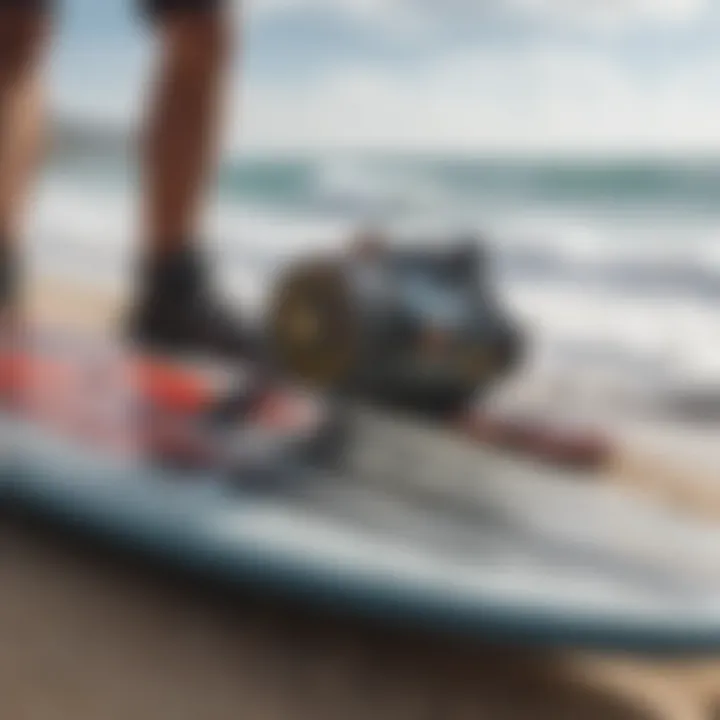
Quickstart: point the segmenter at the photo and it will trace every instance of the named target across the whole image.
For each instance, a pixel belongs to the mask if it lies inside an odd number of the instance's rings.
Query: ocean
[[[250,308],[261,308],[275,268],[311,250],[341,247],[355,228],[368,224],[386,227],[405,241],[434,239],[440,242],[471,233],[491,248],[498,293],[534,336],[532,364],[537,371],[563,376],[569,368],[580,368],[593,383],[658,384],[720,386],[720,160],[546,159],[541,160],[489,159],[371,153],[337,153],[320,156],[277,157],[253,155],[225,164],[207,216],[208,241],[228,293]],[[100,282],[126,288],[131,273],[139,191],[134,171],[125,160],[66,154],[53,160],[45,176],[33,216],[30,248],[32,261],[43,272],[70,274],[80,282]]]

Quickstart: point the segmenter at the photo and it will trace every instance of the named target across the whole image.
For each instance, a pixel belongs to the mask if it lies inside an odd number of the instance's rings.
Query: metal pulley
[[[290,268],[279,281],[271,307],[268,326],[273,357],[283,371],[302,381],[325,390],[344,386],[355,371],[360,339],[360,330],[355,313],[355,305],[344,269],[340,263],[321,259],[305,261]]]
[[[486,284],[480,248],[466,244],[424,248],[389,248],[377,243],[365,243],[340,257],[311,259],[289,268],[277,285],[271,306],[268,326],[273,357],[284,373],[324,391],[353,393],[366,399],[416,410],[444,412],[457,409],[508,372],[518,359],[521,338],[511,322],[494,302]]]

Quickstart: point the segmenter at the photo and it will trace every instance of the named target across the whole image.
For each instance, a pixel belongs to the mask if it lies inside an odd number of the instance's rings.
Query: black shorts
[[[204,12],[217,10],[225,4],[225,0],[134,0],[138,5],[143,16],[153,19],[161,18],[169,14],[180,12]],[[7,8],[49,10],[56,4],[55,0],[0,0],[0,9]]]
[[[152,19],[161,18],[170,13],[183,12],[204,12],[217,10],[224,4],[223,0],[140,0],[140,7],[143,14]]]

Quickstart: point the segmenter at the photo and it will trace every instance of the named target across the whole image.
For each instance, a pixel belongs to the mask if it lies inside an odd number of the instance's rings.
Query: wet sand
[[[666,718],[709,720],[720,716],[720,662],[707,659],[666,660],[607,656],[597,654],[533,652],[395,632],[348,619],[319,617],[276,600],[218,592],[72,540],[20,518],[0,516],[0,720],[109,720],[132,717],[138,720],[315,719],[491,718],[617,719]],[[113,317],[113,303],[46,283],[31,301],[35,316],[73,318],[80,324],[101,325]]]

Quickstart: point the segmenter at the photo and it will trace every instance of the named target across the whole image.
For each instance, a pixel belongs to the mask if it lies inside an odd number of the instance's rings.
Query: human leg
[[[147,9],[161,43],[160,71],[156,81],[143,143],[143,234],[138,295],[131,319],[131,334],[143,344],[165,346],[171,349],[204,349],[223,353],[244,354],[248,353],[248,339],[236,319],[218,304],[201,257],[199,217],[215,166],[224,86],[231,53],[232,38],[227,5],[221,0],[150,0]]]
[[[50,24],[49,3],[16,0],[0,0],[0,309],[14,302],[18,289],[18,265],[19,245],[25,213],[42,148],[42,130],[44,122],[42,82],[42,59]]]

